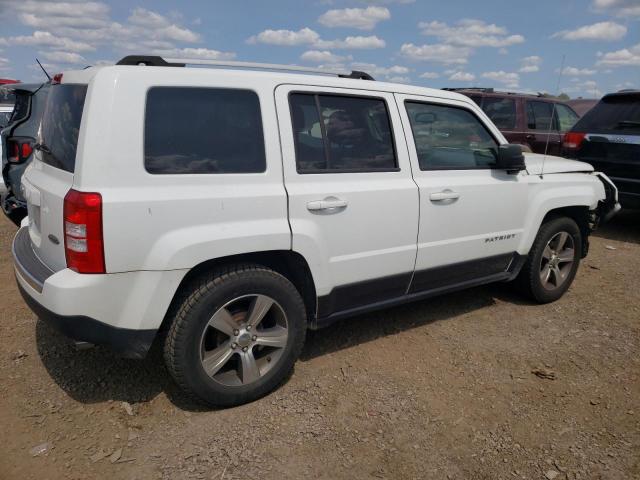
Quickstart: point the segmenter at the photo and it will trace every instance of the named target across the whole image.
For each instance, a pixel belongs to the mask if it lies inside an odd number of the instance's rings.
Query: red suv
[[[543,96],[496,91],[492,88],[447,88],[446,90],[455,91],[469,97],[482,108],[486,114],[500,130],[509,142],[523,145],[529,148],[532,152],[553,155],[562,155],[562,148],[563,134],[571,129],[579,117],[571,107],[559,100]]]

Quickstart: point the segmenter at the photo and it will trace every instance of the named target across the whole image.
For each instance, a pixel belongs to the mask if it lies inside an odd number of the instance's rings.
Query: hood
[[[526,169],[530,175],[539,175],[542,173],[548,174],[561,173],[586,172],[593,172],[594,168],[588,163],[577,161],[555,156],[547,155],[540,154],[524,152]],[[542,170],[544,162],[544,173]]]

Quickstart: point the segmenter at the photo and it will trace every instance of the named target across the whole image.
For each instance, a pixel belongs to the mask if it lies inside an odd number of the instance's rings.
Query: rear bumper
[[[27,227],[22,227],[15,236],[12,249],[17,283],[26,303],[42,320],[46,321],[72,339],[107,346],[122,356],[130,358],[141,358],[145,356],[165,315],[174,294],[186,272],[182,270],[162,271],[143,271],[95,275],[79,274],[68,269],[53,272],[38,257],[33,250]]]
[[[25,302],[38,318],[46,322],[66,336],[73,340],[87,342],[98,345],[105,345],[120,356],[127,358],[144,358],[154,340],[157,330],[137,330],[117,328],[86,316],[76,315],[60,315],[46,308],[33,298],[18,281],[18,288]]]

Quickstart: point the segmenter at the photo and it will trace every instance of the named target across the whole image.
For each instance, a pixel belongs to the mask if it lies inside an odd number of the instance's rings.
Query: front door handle
[[[346,200],[339,199],[334,197],[329,197],[322,200],[317,200],[311,201],[307,203],[307,209],[310,211],[333,211],[337,212],[347,207],[348,203]]]
[[[525,138],[530,140],[531,139],[535,139],[535,135],[531,134],[527,134],[525,137]]]
[[[457,192],[448,189],[443,191],[430,194],[430,200],[433,202],[437,202],[449,200],[457,200],[461,195]]]

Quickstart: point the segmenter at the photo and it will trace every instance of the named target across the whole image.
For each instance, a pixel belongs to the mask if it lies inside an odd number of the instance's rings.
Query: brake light
[[[68,268],[79,273],[105,273],[104,250],[102,224],[102,198],[99,193],[81,192],[71,189],[66,195],[64,201],[64,239],[66,263]]]
[[[585,137],[586,133],[572,132],[567,132],[564,136],[563,147],[567,149],[576,149],[580,148],[581,144]]]
[[[33,139],[27,138],[15,137],[7,140],[8,151],[7,160],[11,163],[21,163],[27,160],[33,152],[33,146],[34,142]]]
[[[63,76],[62,72],[54,75],[51,83],[54,84],[60,84],[62,80]]]

